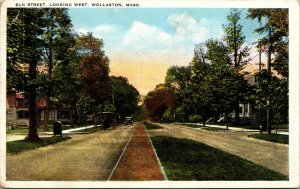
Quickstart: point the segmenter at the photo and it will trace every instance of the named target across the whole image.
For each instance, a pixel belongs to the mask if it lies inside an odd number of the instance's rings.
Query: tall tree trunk
[[[272,51],[271,36],[271,28],[269,28],[269,32],[268,45],[269,45],[268,52],[268,57],[267,74],[268,72],[267,76],[268,86],[270,85],[271,79],[271,55]],[[268,90],[267,92],[267,130],[268,134],[271,134],[271,123],[270,116],[271,118],[270,111],[271,113],[270,106],[270,100],[269,102],[270,95]]]
[[[36,86],[35,84],[31,84],[29,87],[29,126],[29,130],[26,140],[31,141],[39,141],[40,139],[37,132],[37,122],[36,117],[37,119],[37,114],[36,109],[37,111],[36,104],[36,98],[37,94],[36,90]],[[31,62],[29,65],[29,81],[34,81],[32,80],[36,79],[36,70],[37,62]]]
[[[70,113],[70,118],[69,116],[70,120],[70,125],[72,129],[74,127],[73,116],[73,108],[71,108]]]
[[[94,126],[97,127],[97,113],[95,111],[93,114],[94,122]]]

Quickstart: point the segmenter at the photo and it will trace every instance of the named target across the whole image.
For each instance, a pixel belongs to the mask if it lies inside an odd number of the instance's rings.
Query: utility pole
[[[267,74],[267,79],[268,85],[270,85],[271,77],[271,55],[272,51],[271,36],[271,27],[269,28],[268,45],[268,57]],[[270,111],[270,104],[269,97],[270,99],[269,89],[267,92],[267,130],[268,134],[271,134],[271,128]]]
[[[261,59],[262,47],[261,42],[258,43],[259,49],[259,74],[261,74],[261,69],[262,71],[261,66],[262,68],[261,63],[262,65]],[[260,133],[262,133],[262,111],[260,108],[259,113],[259,121]],[[257,85],[259,82],[259,80],[257,80]]]
[[[262,46],[260,41],[259,44],[259,74],[261,71],[262,65],[261,60]]]

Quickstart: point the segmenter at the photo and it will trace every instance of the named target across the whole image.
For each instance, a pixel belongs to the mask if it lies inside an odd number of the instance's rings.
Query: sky
[[[149,8],[128,9],[102,8],[97,9],[77,8],[70,8],[69,12],[75,31],[79,33],[83,33],[92,32],[95,37],[102,38],[104,42],[104,49],[110,60],[110,75],[121,76],[127,77],[129,81],[142,95],[146,95],[149,91],[154,89],[157,84],[164,82],[165,75],[168,68],[173,65],[185,66],[189,64],[193,57],[195,45],[204,42],[210,38],[221,39],[223,35],[223,25],[228,24],[227,17],[230,13],[230,9],[220,8]],[[253,30],[259,26],[258,22],[246,19],[247,9],[240,9],[242,13],[240,22],[243,24],[243,31],[246,37],[246,44],[251,44],[256,41],[259,37]],[[257,54],[254,48],[251,57]]]

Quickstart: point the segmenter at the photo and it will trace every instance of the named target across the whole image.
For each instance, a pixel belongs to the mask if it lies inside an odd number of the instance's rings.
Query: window
[[[243,113],[243,107],[241,105],[239,108],[239,113]]]
[[[18,119],[28,119],[29,117],[29,111],[27,110],[20,110],[16,113],[18,114]]]

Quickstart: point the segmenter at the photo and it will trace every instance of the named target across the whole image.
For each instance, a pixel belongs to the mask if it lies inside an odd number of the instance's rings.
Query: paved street
[[[72,135],[72,139],[49,146],[23,152],[14,155],[10,154],[7,155],[7,179],[10,180],[67,180],[107,180],[110,174],[125,146],[133,130],[133,126],[120,126],[116,130],[102,131],[90,134]]]
[[[288,175],[288,145],[275,143],[249,138],[247,136],[249,132],[222,131],[218,132],[213,132],[204,130],[197,128],[193,128],[171,124],[158,124],[165,129],[158,129],[149,131],[149,136],[162,135],[172,136],[175,137],[192,139],[204,143],[208,145],[239,156],[243,158],[253,162],[264,166],[268,168],[279,172],[285,175]]]
[[[72,135],[72,139],[67,141],[45,147],[20,153],[15,155],[7,154],[7,179],[10,180],[101,180],[107,180],[112,173],[113,169],[118,161],[129,139],[133,132],[133,126],[120,126],[116,130],[102,131],[90,134],[84,134]],[[236,155],[286,175],[288,175],[288,145],[268,142],[246,137],[250,132],[223,131],[215,132],[208,131],[197,128],[193,128],[171,124],[160,124],[164,129],[148,130],[150,136],[162,135],[192,139],[207,144],[211,146]],[[138,163],[130,164],[134,160],[140,160],[142,156],[137,157],[136,151],[137,147],[130,147],[131,143],[126,149],[123,157],[117,170],[127,169],[126,166],[134,165],[132,168],[139,170]],[[122,179],[131,180],[128,175],[122,173]],[[138,136],[137,146],[144,144]],[[144,147],[137,151],[145,150]]]

